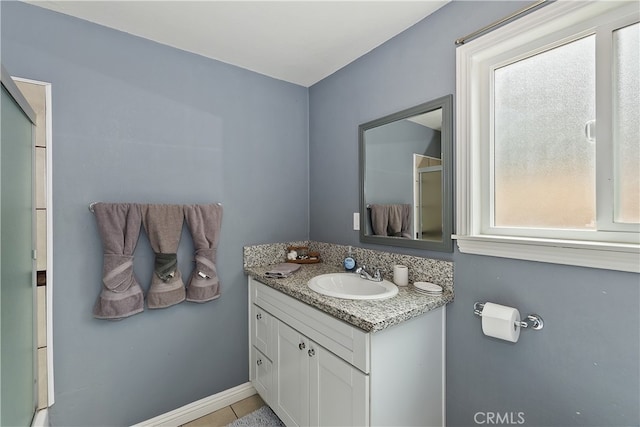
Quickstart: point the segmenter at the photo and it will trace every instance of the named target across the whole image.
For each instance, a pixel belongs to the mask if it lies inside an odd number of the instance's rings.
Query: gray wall
[[[2,63],[14,75],[53,83],[53,213],[54,254],[53,325],[56,402],[51,411],[52,425],[130,425],[248,381],[247,304],[246,279],[242,270],[242,245],[305,239],[308,235],[308,90],[300,87],[22,3],[2,1]],[[117,323],[93,319],[91,311],[101,285],[102,252],[94,218],[87,208],[91,201],[111,201],[165,203],[223,202],[224,214],[217,263],[222,285],[222,298],[205,304],[184,303],[164,310],[148,311]],[[152,255],[147,238],[141,236],[136,253],[135,272],[146,290],[151,276]],[[185,277],[191,272],[193,246],[185,227],[179,253],[180,267]]]
[[[522,7],[522,2],[461,2],[455,1],[370,53],[310,88],[310,239],[453,260],[455,264],[455,301],[447,307],[447,424],[451,426],[475,426],[474,415],[479,412],[513,413],[512,421],[520,422],[519,411],[527,426],[624,426],[640,424],[639,397],[640,282],[636,274],[461,254],[448,254],[359,244],[357,231],[352,230],[351,215],[358,210],[358,172],[357,129],[360,124],[450,93],[455,93],[455,53],[454,40]],[[518,307],[523,314],[536,312],[545,319],[545,327],[541,332],[523,331],[517,345],[482,336],[480,319],[472,314],[474,301],[490,301]],[[487,421],[481,413],[476,420]]]
[[[246,282],[242,270],[242,245],[304,238],[455,260],[456,300],[447,309],[447,416],[449,425],[473,425],[475,412],[523,412],[527,425],[639,425],[639,275],[470,255],[438,253],[359,244],[357,232],[352,230],[352,213],[358,210],[357,125],[456,91],[454,39],[521,7],[522,3],[456,2],[308,90],[275,80],[27,5],[2,1],[2,63],[15,75],[53,82],[54,142],[54,324],[56,403],[51,412],[53,425],[129,425],[247,381]],[[117,323],[94,320],[90,311],[100,288],[101,246],[88,203],[95,200],[182,203],[224,202],[225,211],[218,262],[223,294],[218,301],[201,305],[185,304],[159,311],[148,311]],[[517,345],[482,337],[479,319],[472,316],[472,302],[487,300],[517,306],[523,313],[538,312],[547,321],[543,332],[524,331]],[[145,287],[150,278],[151,253],[146,237],[141,237],[136,254],[136,273]],[[179,256],[184,275],[189,274],[191,249],[188,233],[184,233]]]

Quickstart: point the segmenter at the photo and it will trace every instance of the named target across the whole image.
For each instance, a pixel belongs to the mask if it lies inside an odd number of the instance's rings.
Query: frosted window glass
[[[589,36],[497,69],[494,74],[494,225],[498,227],[521,227],[595,229],[595,141],[586,137],[585,127],[595,119],[595,36]]]
[[[614,133],[615,167],[615,202],[614,218],[615,222],[634,223],[640,222],[640,86],[639,72],[640,66],[640,24],[637,23],[613,32],[614,54],[614,122],[613,129]]]

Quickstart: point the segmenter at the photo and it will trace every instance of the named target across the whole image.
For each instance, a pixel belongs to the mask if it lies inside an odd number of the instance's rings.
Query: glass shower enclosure
[[[35,299],[36,293],[35,272],[34,205],[33,182],[34,146],[33,141],[35,114],[17,88],[6,71],[2,66],[2,77],[0,121],[0,233],[1,237],[0,258],[0,327],[1,331],[0,350],[0,426],[30,426],[37,404],[36,381]]]

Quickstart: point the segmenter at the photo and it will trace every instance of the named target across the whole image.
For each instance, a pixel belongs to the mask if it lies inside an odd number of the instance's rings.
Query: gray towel
[[[118,320],[142,312],[144,308],[144,302],[143,291],[134,275],[133,268],[133,254],[139,237],[141,225],[141,214],[138,205],[105,203],[96,203],[93,208],[102,242],[104,255],[103,268],[103,287],[92,312],[95,318]]]
[[[402,204],[402,210],[401,219],[402,223],[401,228],[401,237],[412,238],[412,237],[409,231],[411,227],[411,222],[412,204]]]
[[[370,207],[371,220],[373,233],[376,235],[382,235],[386,237],[389,220],[389,210],[387,205],[373,204]]]
[[[264,274],[268,277],[275,278],[285,278],[291,275],[300,268],[300,264],[292,263],[282,263],[276,265]]]
[[[185,300],[185,287],[179,270],[177,266],[177,257],[176,253],[179,245],[184,219],[183,207],[179,205],[140,205],[143,216],[143,224],[152,248],[156,255],[154,270],[150,287],[147,296],[147,304],[149,308],[165,308],[179,303]]]
[[[387,207],[389,214],[388,224],[387,231],[389,236],[395,236],[397,237],[401,235],[402,226],[403,222],[403,210],[402,205],[388,205]]]
[[[218,298],[220,294],[220,286],[215,262],[222,217],[222,206],[215,204],[210,205],[184,205],[185,218],[193,240],[195,252],[195,267],[188,281],[186,297],[187,301],[203,303]]]
[[[371,219],[373,234],[378,235],[400,237],[411,237],[409,233],[411,222],[411,204],[389,204],[385,205],[379,204],[371,204],[370,209]]]
[[[405,237],[409,236],[409,232],[411,215],[411,204],[393,204],[388,206],[389,213],[388,232],[388,236]]]

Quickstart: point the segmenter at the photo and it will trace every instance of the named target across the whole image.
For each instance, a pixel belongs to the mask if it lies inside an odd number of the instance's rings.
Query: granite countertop
[[[312,277],[322,274],[344,272],[335,266],[322,263],[301,265],[300,269],[289,277],[277,279],[266,277],[265,273],[271,269],[273,265],[250,267],[244,267],[244,272],[259,281],[298,300],[359,328],[367,332],[376,332],[410,319],[445,305],[453,301],[453,293],[446,289],[441,296],[431,296],[420,293],[414,289],[412,285],[405,287],[400,287],[397,295],[391,298],[382,300],[350,300],[326,296],[318,293],[308,288],[307,283]]]

